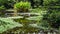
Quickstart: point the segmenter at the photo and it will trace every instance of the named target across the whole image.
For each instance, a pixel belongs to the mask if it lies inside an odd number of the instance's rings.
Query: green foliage
[[[59,26],[60,22],[59,24],[60,20],[59,22],[60,18],[60,12],[54,12],[50,14],[48,19],[49,21],[50,23],[51,21],[51,25],[56,28],[59,28],[60,24]],[[57,25],[56,26],[56,24],[57,24]]]
[[[60,24],[59,26],[60,22],[59,19],[60,21],[60,14],[59,10],[50,10],[52,11],[48,11],[47,13],[44,17],[45,21],[46,19],[47,21],[52,28],[59,28]]]
[[[19,30],[16,30],[20,32],[20,31],[24,32],[22,31],[27,32],[33,31],[32,32],[36,30],[37,31],[39,30],[35,28],[40,28],[38,29],[42,28],[40,29],[45,29],[45,30],[52,27],[57,28],[59,28],[60,24],[60,11],[56,10],[51,10],[50,12],[50,9],[47,8],[52,8],[52,9],[55,8],[60,8],[60,6],[49,6],[51,4],[58,2],[58,0],[44,0],[43,4],[44,2],[44,5],[47,5],[47,7],[43,8],[45,7],[36,8],[31,10],[30,13],[38,13],[33,15],[36,15],[32,17],[30,16],[31,17],[24,19],[26,18],[23,18],[19,19],[21,18],[17,19],[14,18],[14,21],[13,19],[5,18],[7,19],[3,18],[0,18],[0,33],[11,29],[15,30],[12,28],[19,27],[21,27]],[[30,7],[31,9],[31,4],[28,2],[24,2],[20,1],[22,2],[18,2],[14,5],[14,9],[19,10],[25,11],[27,8],[27,11]],[[9,5],[12,1],[13,0],[7,1],[9,0],[0,0],[0,4],[8,4]],[[0,11],[6,9],[5,8],[4,6],[1,6],[0,9]],[[37,1],[40,5],[40,0],[35,0],[34,3],[35,1],[38,6]],[[24,27],[22,27],[21,26],[21,22],[23,26]],[[46,10],[48,9],[49,11]],[[2,12],[3,12],[4,11],[2,11]],[[37,15],[39,16],[36,16]],[[32,25],[32,23],[33,23],[33,24]],[[31,31],[31,29],[32,29],[32,30]]]
[[[48,22],[45,20],[46,21],[42,20],[41,23],[37,24],[40,26],[47,28],[50,26]]]
[[[0,4],[8,3],[7,2],[8,0],[0,0]]]
[[[4,6],[0,6],[0,10],[4,10],[6,8]]]
[[[24,25],[25,24],[29,24],[29,22],[32,22],[26,19],[20,18],[18,19],[14,19],[14,21],[19,22],[19,23]]]
[[[44,6],[45,5],[49,6],[52,2],[53,5],[53,3],[57,4],[55,3],[59,1],[60,0],[44,0],[43,4],[44,2]]]
[[[13,21],[12,19],[6,18],[0,18],[0,33],[4,32],[10,29],[12,29],[16,27],[21,27],[22,25],[18,23]]]
[[[0,4],[5,4],[6,2],[6,4],[10,2],[13,2],[13,0],[0,0]]]
[[[4,14],[5,10],[5,7],[4,6],[0,6],[0,15],[1,17],[5,15],[5,12]]]
[[[10,0],[0,0],[0,6],[2,6],[2,5],[6,7],[4,8],[13,8],[13,6],[15,2],[16,1]]]
[[[31,6],[29,2],[21,2],[23,1],[20,2],[15,4],[14,7],[15,9],[26,8],[26,9],[31,8]]]

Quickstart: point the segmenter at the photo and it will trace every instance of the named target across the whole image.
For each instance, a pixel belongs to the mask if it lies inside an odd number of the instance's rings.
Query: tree
[[[53,28],[57,28],[58,29],[60,25],[60,21],[58,20],[60,20],[59,16],[60,18],[60,13],[58,9],[56,9],[57,7],[54,9],[50,7],[51,8],[47,10],[49,10],[45,16],[44,16],[43,20],[47,20],[51,27]]]
[[[10,0],[0,0],[0,4],[1,6],[4,5],[4,7],[9,8],[13,8],[13,6],[15,2],[16,1]]]
[[[60,4],[56,2],[59,2],[59,0],[43,0],[44,2],[42,3],[46,6],[53,6],[57,4]]]

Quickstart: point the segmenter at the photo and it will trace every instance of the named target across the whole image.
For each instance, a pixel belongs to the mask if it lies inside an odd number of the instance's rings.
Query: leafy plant
[[[6,8],[4,6],[0,6],[0,10],[4,10]]]
[[[26,8],[27,9],[31,7],[30,3],[28,2],[21,2],[23,1],[20,2],[15,4],[14,7],[15,9]]]
[[[16,22],[15,23],[12,19],[6,18],[0,18],[0,33],[2,33],[8,30],[13,29],[13,28],[22,26],[22,24],[20,24]]]
[[[50,6],[49,5],[53,4],[52,5],[56,4],[56,2],[60,1],[58,0],[44,0],[43,4],[44,2],[44,5]]]
[[[0,16],[4,16],[5,15],[4,11],[5,13],[5,7],[4,6],[0,6]]]
[[[59,10],[50,10],[52,11],[48,11],[48,12],[44,17],[44,19],[48,21],[48,22],[52,28],[59,28],[60,24],[59,26],[60,22],[60,14]]]

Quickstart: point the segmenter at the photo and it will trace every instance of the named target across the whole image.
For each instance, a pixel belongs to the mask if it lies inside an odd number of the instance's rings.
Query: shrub
[[[20,11],[20,10],[24,11],[29,9],[31,6],[29,2],[21,2],[23,1],[20,2],[15,4],[14,7],[16,10]]]
[[[5,14],[5,7],[4,6],[0,6],[0,16],[4,16]]]
[[[58,2],[59,0],[44,0],[43,4],[44,3],[44,5],[46,5],[49,6],[52,5],[53,6],[53,5],[56,5],[56,2]],[[58,3],[57,4],[58,4]]]
[[[4,5],[6,9],[13,8],[13,6],[15,2],[16,1],[10,0],[0,0],[0,6]]]
[[[58,10],[51,10],[51,13],[49,10],[48,13],[44,16],[44,20],[47,20],[49,24],[52,28],[59,28],[60,24],[59,26],[60,22],[60,11]]]
[[[4,6],[0,6],[0,10],[4,10],[6,8]]]

